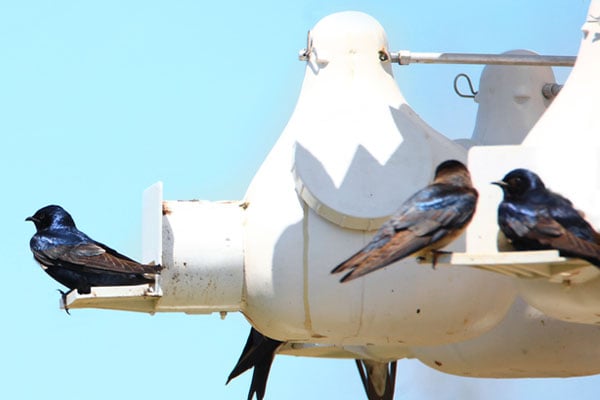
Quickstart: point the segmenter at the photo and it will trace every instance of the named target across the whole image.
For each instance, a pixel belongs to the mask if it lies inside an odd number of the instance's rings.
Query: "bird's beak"
[[[24,220],[27,221],[35,222],[35,220],[33,216],[29,216],[31,217],[28,217]]]
[[[490,183],[498,186],[502,188],[506,187],[509,185],[506,182],[502,181],[495,181]]]

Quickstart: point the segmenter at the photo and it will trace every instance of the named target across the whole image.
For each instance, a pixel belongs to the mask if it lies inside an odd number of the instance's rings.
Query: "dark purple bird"
[[[256,393],[257,400],[262,400],[265,394],[268,377],[275,353],[279,347],[284,342],[269,338],[265,336],[252,327],[246,343],[239,359],[229,376],[226,384],[250,368],[254,368],[250,389],[248,395],[247,400],[251,400],[254,394]]]
[[[134,285],[154,282],[156,274],[161,270],[161,266],[141,264],[123,255],[101,243],[95,241],[82,232],[78,230],[70,214],[61,207],[56,205],[49,205],[39,210],[32,216],[25,219],[34,223],[37,231],[30,240],[30,247],[35,259],[50,276],[60,283],[72,290],[76,290],[81,294],[90,293],[91,287],[100,286],[113,286]]]
[[[503,199],[498,208],[498,223],[502,232],[516,250],[534,250],[557,249],[562,256],[580,258],[600,267],[600,246],[599,235],[573,206],[571,201],[562,196],[547,189],[538,175],[528,169],[515,169],[507,174],[501,181],[493,182],[503,190]]]
[[[346,282],[386,266],[411,255],[419,256],[441,249],[462,234],[473,216],[476,206],[478,194],[472,185],[470,175],[464,164],[455,160],[449,160],[440,164],[436,169],[433,183],[411,196],[389,220],[383,224],[370,242],[361,250],[333,269],[331,273],[350,271],[339,281]]]

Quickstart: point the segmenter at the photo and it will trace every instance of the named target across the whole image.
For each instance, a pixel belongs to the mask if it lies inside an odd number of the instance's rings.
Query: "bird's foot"
[[[73,290],[74,289],[67,291],[69,292],[64,292],[64,291],[60,289],[56,289],[61,293],[61,298],[64,309],[67,314],[70,315],[69,309],[67,305],[67,297]]]
[[[435,270],[437,266],[438,258],[443,255],[447,254],[451,254],[453,252],[448,251],[438,250],[433,250],[431,251],[432,255],[432,268]]]

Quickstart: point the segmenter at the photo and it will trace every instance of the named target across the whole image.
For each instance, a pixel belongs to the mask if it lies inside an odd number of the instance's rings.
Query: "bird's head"
[[[70,214],[61,207],[56,205],[49,205],[40,209],[32,216],[26,218],[25,221],[30,221],[34,223],[37,231],[39,231],[51,227],[75,227],[75,224]]]
[[[472,185],[470,174],[466,166],[462,162],[455,160],[446,160],[437,166],[435,173],[434,182],[437,183],[442,183],[465,187],[471,187]]]
[[[537,174],[529,170],[520,168],[513,170],[506,175],[504,177],[501,181],[492,182],[492,184],[498,185],[503,191],[505,198],[518,198],[529,192],[536,190],[545,188],[544,184]]]

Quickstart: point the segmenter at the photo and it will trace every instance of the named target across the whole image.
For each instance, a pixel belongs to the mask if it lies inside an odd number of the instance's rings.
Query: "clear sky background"
[[[23,219],[47,204],[61,204],[73,215],[79,227],[95,238],[137,259],[141,257],[141,197],[144,189],[159,180],[164,182],[165,199],[241,199],[253,175],[283,129],[294,108],[306,65],[296,57],[305,44],[307,30],[327,14],[347,10],[363,11],[375,17],[386,30],[391,50],[479,52],[496,53],[524,47],[543,54],[576,55],[589,2],[580,0],[528,1],[295,1],[210,2],[190,1],[25,1],[0,3],[0,120],[3,227],[0,240],[3,259],[2,292],[3,313],[0,346],[0,399],[245,399],[251,377],[248,373],[227,386],[223,385],[243,346],[250,326],[240,314],[231,314],[222,322],[218,315],[146,314],[97,310],[74,310],[70,317],[58,308],[57,285],[33,261],[28,244],[35,227]],[[441,374],[411,360],[398,363],[397,399],[561,399],[574,396],[597,400],[600,378],[507,380],[468,379]],[[470,137],[478,108],[472,100],[460,98],[453,93],[452,80],[457,73],[467,72],[477,84],[482,66],[394,66],[395,77],[408,103],[433,127],[452,138]],[[353,361],[280,357],[275,360],[267,390],[267,399],[335,399],[364,398]],[[555,69],[559,83],[567,79],[568,67]]]

